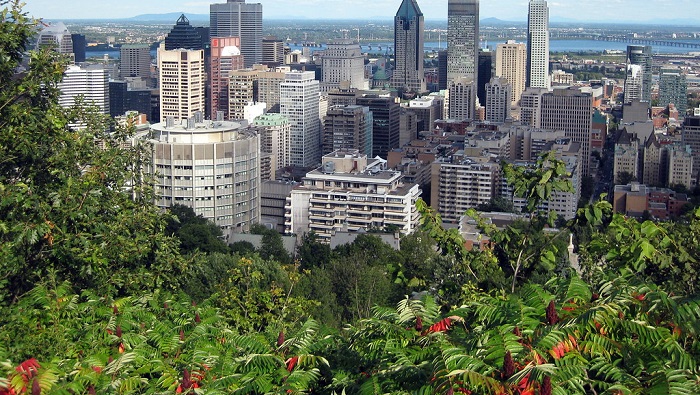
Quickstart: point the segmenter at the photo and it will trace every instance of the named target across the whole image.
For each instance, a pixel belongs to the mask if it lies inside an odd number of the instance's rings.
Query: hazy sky
[[[657,18],[666,19],[685,18],[700,19],[700,0],[554,0],[549,2],[551,17],[595,21],[651,21]],[[25,0],[25,10],[34,16],[50,19],[105,18],[118,18],[135,16],[140,14],[178,12],[205,14],[209,13],[209,4],[220,1],[182,0],[119,0],[115,1],[93,0]],[[339,18],[352,19],[381,16],[393,16],[402,0],[247,0],[251,2],[259,2],[263,4],[264,18],[283,18],[287,16],[328,19]],[[481,0],[480,18],[495,17],[506,20],[526,20],[527,10],[527,0]],[[447,0],[418,0],[418,3],[427,19],[446,19]]]

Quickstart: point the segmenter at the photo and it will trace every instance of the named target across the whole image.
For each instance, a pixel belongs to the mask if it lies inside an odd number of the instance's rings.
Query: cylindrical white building
[[[166,208],[176,204],[182,204],[193,208],[195,212],[214,222],[222,228],[237,232],[249,231],[251,224],[260,222],[260,140],[256,129],[245,127],[240,123],[222,121],[218,122],[206,121],[197,122],[192,118],[181,122],[171,120],[151,126],[150,137],[153,147],[151,171],[155,179],[156,205]]]

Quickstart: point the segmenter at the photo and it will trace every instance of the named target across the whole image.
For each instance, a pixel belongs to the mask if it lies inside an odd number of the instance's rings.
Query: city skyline
[[[198,14],[208,14],[210,5],[217,1],[201,1],[183,0],[175,1],[155,0],[145,3],[132,0],[126,0],[110,5],[108,14],[103,4],[85,0],[28,0],[24,9],[30,15],[51,20],[64,19],[105,19],[128,18],[144,14],[153,14],[179,12]],[[303,18],[310,19],[339,19],[338,15],[343,15],[343,19],[356,19],[381,18],[392,19],[400,0],[356,0],[352,1],[328,0],[302,0],[294,2],[294,10],[290,13],[289,6],[290,2],[286,0],[259,0],[265,11],[265,19]],[[669,6],[668,0],[650,0],[643,3],[633,0],[620,0],[612,2],[604,0],[591,0],[587,2],[577,2],[573,0],[561,0],[550,3],[550,18],[554,20],[569,20],[597,22],[633,22],[646,23],[653,22],[658,13],[658,9]],[[482,19],[494,17],[504,20],[527,21],[528,1],[520,0],[500,0],[483,4],[480,11]],[[697,18],[687,16],[700,14],[700,3],[694,0],[679,0],[674,2],[674,8],[678,11],[678,15],[668,14],[658,21],[670,19],[692,19],[697,22]],[[442,0],[438,2],[418,1],[427,20],[447,19],[447,0]]]

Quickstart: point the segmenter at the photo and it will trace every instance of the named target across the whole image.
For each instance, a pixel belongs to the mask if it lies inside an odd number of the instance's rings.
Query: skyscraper
[[[638,100],[648,102],[650,106],[651,101],[652,79],[652,46],[628,45],[627,48],[627,61],[628,65],[637,65],[641,67],[641,93]],[[627,103],[627,98],[625,95],[625,100]]]
[[[334,106],[329,109],[324,119],[323,140],[323,151],[324,155],[343,149],[350,149],[357,150],[362,154],[367,155],[371,155],[372,149],[372,141],[373,121],[372,112],[366,107],[355,105],[347,106]]]
[[[393,98],[385,97],[379,97],[376,95],[368,95],[366,96],[357,98],[356,103],[357,105],[369,107],[373,117],[372,145],[373,143],[372,154],[373,157],[379,156],[386,159],[389,151],[395,148],[399,148],[400,142],[400,121],[401,107]]]
[[[102,113],[109,113],[110,109],[109,98],[109,81],[108,72],[102,64],[96,64],[83,67],[72,65],[68,67],[64,73],[63,78],[58,87],[61,92],[59,99],[59,104],[63,107],[69,107],[73,105],[77,97],[82,97],[86,104],[97,106]]]
[[[218,110],[224,112],[224,119],[229,120],[229,84],[231,73],[244,67],[244,60],[239,48],[241,40],[237,37],[219,37],[211,39],[211,60],[210,69],[211,103],[211,119],[216,119]]]
[[[277,38],[273,36],[268,36],[263,39],[262,44],[262,63],[270,67],[275,67],[284,64],[284,44],[282,40]]]
[[[158,63],[160,86],[160,119],[164,122],[170,115],[177,120],[187,119],[197,112],[205,113],[205,81],[204,50],[197,50],[176,49],[171,51],[165,50],[158,50]]]
[[[486,120],[495,123],[503,123],[508,118],[510,118],[510,108],[512,92],[512,86],[505,78],[499,77],[493,77],[490,82],[486,85],[485,105],[486,109]]]
[[[681,118],[685,117],[688,105],[687,94],[687,84],[686,77],[682,70],[678,68],[663,68],[660,70],[659,85],[659,105],[665,107],[670,104],[674,104]]]
[[[392,87],[399,90],[410,92],[423,92],[427,89],[424,74],[424,17],[415,0],[403,0],[395,17],[394,30],[395,36],[394,40],[395,50],[395,67],[391,82]]]
[[[476,115],[475,111],[476,109],[475,103],[476,97],[476,84],[471,79],[464,77],[452,81],[449,87],[449,106],[448,118],[458,120],[476,120]]]
[[[76,63],[81,63],[86,61],[86,49],[87,45],[86,36],[83,34],[71,34],[74,55]]]
[[[39,32],[37,42],[37,47],[46,46],[50,46],[54,47],[56,51],[62,54],[73,54],[73,47],[72,36],[63,22],[56,22],[45,27]]]
[[[309,167],[317,165],[321,159],[321,138],[319,111],[320,96],[319,83],[315,78],[315,72],[290,72],[285,75],[285,80],[280,85],[280,113],[288,118],[291,124],[291,165],[302,167]]]
[[[644,87],[643,83],[644,79],[644,73],[642,66],[634,64],[628,64],[627,69],[624,87],[624,103],[630,103],[634,101],[642,101],[642,98]]]
[[[479,0],[449,0],[448,4],[447,71],[447,85],[459,78],[466,78],[475,82],[477,81],[479,44]]]
[[[360,45],[352,40],[337,40],[329,43],[322,57],[322,75],[321,92],[327,92],[333,89],[338,89],[341,82],[348,81],[351,88],[362,89],[368,89],[368,83],[365,78],[364,59]]]
[[[549,71],[549,14],[548,5],[546,0],[530,0],[529,4],[528,21],[528,36],[527,77],[526,86],[537,88],[550,88]]]
[[[262,29],[262,4],[258,3],[245,3],[245,0],[227,0],[226,3],[210,4],[210,37],[239,37],[241,42],[241,52],[244,57],[246,67],[250,67],[254,64],[260,64],[262,61],[262,44],[263,40]]]
[[[525,89],[526,80],[527,49],[525,43],[516,43],[513,39],[505,43],[498,44],[496,52],[496,57],[495,76],[504,78],[512,85],[512,100],[511,105],[516,105]]]
[[[169,51],[171,50],[182,49],[194,50],[203,49],[201,33],[194,27],[190,23],[188,18],[183,14],[182,14],[171,31],[165,38],[165,49]]]
[[[150,47],[146,44],[123,44],[120,49],[120,74],[122,78],[133,77],[137,77],[149,80],[151,75],[150,70],[151,62]]]
[[[534,126],[552,131],[561,130],[576,143],[581,144],[580,157],[582,165],[582,172],[584,176],[589,174],[589,163],[592,122],[592,99],[591,94],[574,87],[557,88],[552,92],[545,93],[541,96],[540,113],[540,122]]]

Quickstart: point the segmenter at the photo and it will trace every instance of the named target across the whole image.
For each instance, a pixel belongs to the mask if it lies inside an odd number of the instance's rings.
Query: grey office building
[[[263,55],[262,44],[263,46],[262,19],[263,12],[261,3],[246,3],[245,0],[229,0],[225,3],[210,4],[210,37],[239,37],[241,41],[241,53],[243,54],[246,67],[250,67],[254,64],[260,64],[263,60]]]

